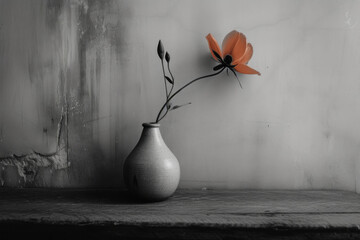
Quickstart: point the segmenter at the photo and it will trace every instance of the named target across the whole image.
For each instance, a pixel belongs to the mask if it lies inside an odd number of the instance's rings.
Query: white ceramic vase
[[[132,195],[141,200],[148,201],[161,201],[166,199],[173,195],[178,186],[180,177],[180,170],[179,163],[177,159],[164,142],[159,129],[160,124],[148,123],[143,123],[143,130],[140,139],[135,147],[125,161],[123,171],[125,184]]]

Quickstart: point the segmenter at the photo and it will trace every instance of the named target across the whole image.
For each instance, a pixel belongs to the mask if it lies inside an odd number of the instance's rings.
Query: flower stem
[[[165,117],[168,112],[168,109],[165,113],[160,119],[160,116],[161,114],[164,109],[170,101],[173,98],[181,91],[188,86],[197,81],[202,79],[212,77],[217,75],[221,73],[225,68],[225,67],[223,68],[217,72],[212,74],[207,75],[200,77],[197,78],[191,81],[179,89],[177,91],[167,98],[167,100],[162,107],[159,112],[156,119],[155,123],[157,123],[162,119]]]
[[[163,71],[164,81],[166,96],[166,100],[168,100],[169,95],[168,93],[167,84],[166,80],[167,81],[165,77],[166,76],[164,67],[164,63],[163,59],[161,59],[162,71]]]
[[[171,73],[169,62],[167,62],[167,64],[168,70],[171,76],[173,83],[169,92],[169,96],[170,96],[173,90],[175,82],[174,79],[172,72]]]

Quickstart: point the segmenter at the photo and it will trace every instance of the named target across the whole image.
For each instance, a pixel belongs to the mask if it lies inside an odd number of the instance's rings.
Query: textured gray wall
[[[66,1],[50,0],[26,1],[0,0],[0,158],[0,179],[3,186],[123,186],[121,170],[124,159],[136,143],[142,130],[141,123],[153,121],[164,97],[160,64],[156,54],[157,41],[161,38],[172,57],[172,69],[179,87],[193,78],[212,72],[213,63],[204,37],[211,32],[220,43],[227,33],[234,29],[245,33],[254,47],[254,55],[249,65],[261,72],[262,76],[239,76],[244,89],[240,89],[235,79],[224,75],[198,83],[187,90],[174,101],[179,104],[191,101],[191,105],[172,112],[162,123],[161,130],[165,140],[179,160],[182,170],[181,187],[262,188],[320,188],[360,190],[360,114],[359,110],[360,72],[360,1],[308,0],[196,1],[148,0],[122,1]]]

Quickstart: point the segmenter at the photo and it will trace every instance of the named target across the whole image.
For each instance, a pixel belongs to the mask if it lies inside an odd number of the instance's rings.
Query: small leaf
[[[173,80],[167,76],[165,76],[166,79],[169,83],[174,84]]]
[[[165,57],[166,61],[169,62],[170,62],[170,56],[168,52],[166,52]]]
[[[217,52],[213,50],[213,52],[217,59],[221,62],[222,62],[222,58],[221,57]]]
[[[174,110],[187,105],[191,104],[191,102],[186,103],[181,105],[177,105],[173,106],[170,110]]]
[[[163,60],[164,56],[164,47],[161,41],[162,40],[159,40],[158,47],[157,46],[157,51],[159,58]]]
[[[169,110],[172,106],[172,103],[170,101],[167,105],[167,109]]]

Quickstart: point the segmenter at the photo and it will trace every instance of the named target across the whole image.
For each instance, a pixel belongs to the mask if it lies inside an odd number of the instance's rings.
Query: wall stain
[[[50,29],[55,29],[58,23],[59,17],[59,16],[62,12],[64,7],[64,3],[67,1],[61,0],[47,0],[46,5],[46,23]]]
[[[85,90],[87,89],[86,82],[87,58],[87,51],[91,48],[93,43],[96,47],[101,47],[98,42],[104,37],[104,33],[106,29],[104,24],[105,14],[105,9],[107,5],[106,1],[87,1],[87,3],[79,6],[79,18],[78,22],[79,44],[78,48],[79,50],[79,64],[80,72],[79,95],[81,102],[84,98],[90,94]]]

